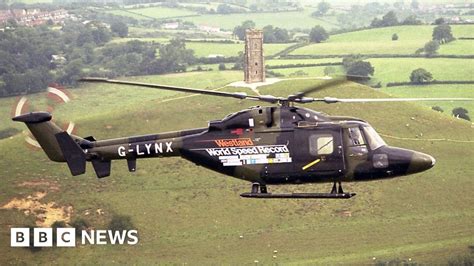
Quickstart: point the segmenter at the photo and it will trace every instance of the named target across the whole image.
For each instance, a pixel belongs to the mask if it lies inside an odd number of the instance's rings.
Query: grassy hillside
[[[419,48],[423,47],[425,43],[432,39],[432,33],[434,26],[430,25],[421,25],[419,26],[403,26],[379,28],[333,35],[325,42],[306,46],[295,50],[289,54],[302,55],[323,55],[346,54],[412,54]],[[463,50],[472,51],[472,45],[469,49],[469,41],[458,40],[446,45],[442,45],[439,52],[441,54],[452,54],[453,48],[449,48],[452,46],[462,46],[463,49],[453,54],[461,54]],[[474,25],[451,25],[452,30],[454,37],[468,37],[472,35]],[[396,41],[392,41],[391,38],[395,32],[400,38]]]
[[[55,117],[61,121],[76,121],[79,119],[89,119],[95,117],[101,117],[105,115],[114,116],[127,110],[132,109],[151,101],[163,98],[175,96],[177,93],[166,91],[142,90],[137,93],[137,89],[125,86],[117,88],[100,84],[84,84],[78,89],[69,89],[73,100],[65,105],[53,104],[55,108]],[[139,80],[145,82],[165,84],[179,84],[182,86],[201,88],[217,88],[242,78],[242,73],[235,71],[215,72],[176,74],[136,77],[131,79]],[[21,129],[25,128],[18,123],[11,123],[11,114],[19,97],[1,98],[0,111],[0,131],[10,127]],[[49,102],[46,93],[40,93],[27,96],[30,106],[29,111],[40,110],[45,110]]]
[[[145,8],[123,9],[112,10],[106,12],[116,15],[126,16],[131,17],[137,19],[163,19],[168,18],[185,16],[192,15],[196,15],[197,13],[188,10],[172,8],[160,7],[149,7]]]
[[[374,58],[366,60],[370,62],[375,69],[374,77],[378,80],[384,83],[391,82],[409,81],[409,78],[412,71],[418,68],[423,68],[432,73],[434,79],[439,80],[474,80],[474,60],[466,59],[431,58],[433,59],[421,58]]]
[[[324,72],[325,66],[317,66],[315,67],[310,67],[290,68],[276,69],[272,69],[272,71],[283,75],[286,77],[299,77],[297,76],[306,77],[321,77],[325,76]],[[336,71],[336,73],[343,73],[343,71],[342,66],[333,66],[333,67]]]
[[[251,20],[255,22],[257,27],[262,28],[267,25],[272,25],[276,27],[289,29],[298,28],[304,28],[309,29],[316,25],[320,25],[328,29],[338,28],[336,17],[332,16],[327,16],[323,19],[310,16],[317,9],[311,8],[307,8],[301,11],[271,12],[257,13],[240,13],[221,15],[223,14],[210,14],[200,15],[194,12],[188,10],[171,8],[157,7],[148,7],[146,8],[118,9],[106,12],[118,15],[131,17],[137,19],[163,19],[167,18],[189,16],[181,19],[192,22],[198,25],[205,25],[217,27],[227,30],[231,30],[236,26],[247,20]],[[212,6],[206,4],[207,8]]]
[[[316,9],[306,9],[302,11],[280,12],[256,13],[229,14],[227,15],[202,15],[194,17],[184,18],[184,20],[194,22],[192,23],[219,27],[223,29],[231,30],[236,26],[247,20],[253,20],[258,28],[262,28],[267,25],[272,25],[275,27],[290,29],[297,28],[303,28],[310,29],[316,25],[320,25],[327,29],[331,29],[339,27],[334,22],[336,21],[335,17],[325,17],[324,20],[312,17],[311,14]]]
[[[195,56],[200,57],[206,57],[212,54],[220,54],[226,56],[237,56],[240,51],[244,52],[244,43],[218,43],[196,42],[186,42],[186,48],[193,49],[195,52]],[[289,46],[294,45],[290,43],[288,44],[264,44],[264,53],[266,56],[275,54]]]
[[[283,263],[314,264],[360,263],[367,264],[399,258],[424,263],[444,263],[454,256],[467,254],[474,241],[472,198],[474,144],[427,140],[431,138],[451,138],[474,141],[473,128],[468,124],[415,105],[402,103],[398,104],[320,105],[314,104],[306,106],[333,114],[352,115],[366,119],[382,133],[416,140],[385,139],[389,144],[426,152],[437,158],[437,165],[425,173],[386,181],[346,184],[346,190],[359,193],[355,198],[348,200],[256,200],[239,198],[238,194],[249,190],[249,184],[212,172],[180,159],[152,159],[139,161],[137,173],[128,173],[125,162],[113,162],[111,177],[98,181],[89,167],[87,175],[71,177],[65,165],[49,162],[41,152],[33,152],[26,148],[21,136],[0,140],[0,170],[0,205],[4,205],[14,197],[24,198],[39,190],[49,193],[41,202],[55,202],[60,206],[73,206],[72,218],[83,217],[95,227],[103,228],[113,213],[129,215],[140,234],[140,243],[136,246],[83,246],[73,249],[44,249],[37,252],[8,248],[9,227],[31,223],[31,219],[16,210],[0,210],[0,260],[1,264],[27,262],[64,264],[71,261],[82,264],[127,263],[150,264],[162,263],[187,264],[250,264],[257,260],[265,264]],[[205,96],[193,96],[165,102],[163,97],[180,97],[184,94],[166,95],[157,91],[140,91],[141,96],[131,96],[126,88],[85,87],[74,92],[83,105],[72,105],[61,111],[78,115],[79,135],[93,135],[100,139],[122,136],[206,126],[207,121],[257,103]],[[220,81],[207,84],[209,76],[193,73],[154,78],[154,81],[171,82],[177,85],[216,86]],[[387,96],[359,84],[331,89],[331,95],[338,97],[383,97]],[[313,80],[283,82],[261,89],[262,93],[285,95],[314,84]],[[270,191],[329,191],[331,184],[271,187]],[[24,181],[39,181],[48,184],[54,183],[57,189],[43,185],[24,185]],[[222,72],[221,81],[233,79],[232,72]],[[100,108],[108,111],[101,114],[96,111]],[[98,215],[96,209],[101,209],[105,214]],[[126,108],[121,105],[134,102]],[[423,138],[414,138],[422,132]]]
[[[381,89],[385,92],[398,97],[467,97],[474,98],[474,90],[472,89],[472,85],[432,85],[428,86],[411,86],[391,87]],[[421,103],[427,106],[441,106],[447,115],[451,115],[452,108],[460,107],[464,107],[469,111],[469,115],[474,122],[474,102],[427,102]]]

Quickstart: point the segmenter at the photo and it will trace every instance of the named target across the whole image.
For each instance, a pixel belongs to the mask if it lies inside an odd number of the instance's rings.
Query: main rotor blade
[[[327,88],[335,86],[348,82],[347,77],[338,77],[340,78],[332,79],[330,80],[318,85],[311,87],[308,88],[302,91],[288,97],[288,100],[292,101],[303,98],[305,95],[326,89]]]
[[[474,98],[380,98],[366,99],[362,98],[356,99],[347,98],[349,99],[328,97],[322,98],[305,98],[307,97],[301,99],[301,103],[317,102],[334,103],[355,103],[378,102],[403,102],[426,101],[474,101]]]
[[[128,81],[118,80],[103,78],[90,77],[86,77],[79,80],[81,82],[109,83],[112,84],[128,85],[142,87],[150,88],[167,90],[183,92],[201,94],[218,96],[225,97],[229,97],[241,99],[262,100],[257,96],[247,95],[246,93],[242,92],[233,93],[210,90],[192,88],[164,85],[148,83]]]

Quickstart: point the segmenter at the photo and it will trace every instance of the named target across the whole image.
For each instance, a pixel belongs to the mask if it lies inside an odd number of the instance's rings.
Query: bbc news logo
[[[51,247],[55,246],[60,247],[75,247],[77,243],[76,238],[76,228],[33,228],[32,235],[30,228],[11,228],[11,233],[10,237],[11,243],[11,247],[31,247],[31,243],[33,247]],[[136,245],[138,242],[138,234],[137,230],[82,230],[80,236],[82,245],[108,245]],[[53,230],[55,230],[55,234],[53,234]]]

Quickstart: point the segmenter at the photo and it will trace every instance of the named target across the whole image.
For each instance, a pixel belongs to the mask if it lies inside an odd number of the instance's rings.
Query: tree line
[[[48,83],[57,82],[64,84],[74,84],[81,77],[85,75],[114,77],[119,76],[155,74],[185,71],[187,65],[194,63],[196,59],[193,50],[186,49],[184,40],[174,39],[167,44],[143,42],[135,40],[123,43],[110,43],[112,36],[126,36],[128,29],[119,23],[113,24],[109,28],[102,23],[96,22],[85,24],[71,21],[67,23],[59,30],[44,26],[30,28],[24,27],[17,27],[13,30],[0,32],[0,96],[7,96],[38,92],[46,89]]]

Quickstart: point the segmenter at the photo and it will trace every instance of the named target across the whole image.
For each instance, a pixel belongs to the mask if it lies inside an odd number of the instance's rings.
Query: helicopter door
[[[297,146],[295,160],[295,165],[298,171],[302,171],[306,173],[310,173],[314,176],[325,176],[336,177],[344,174],[345,167],[342,143],[342,135],[341,128],[325,128],[317,129],[313,128],[311,129],[299,129],[295,130],[295,142]]]

